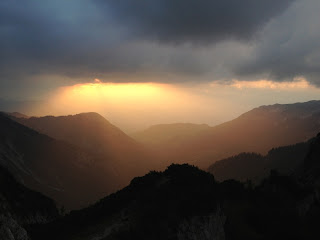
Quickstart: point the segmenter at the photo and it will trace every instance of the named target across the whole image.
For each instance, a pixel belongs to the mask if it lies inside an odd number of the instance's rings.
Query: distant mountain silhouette
[[[12,118],[16,121],[39,132],[47,135],[56,139],[65,141],[72,144],[85,148],[90,151],[97,153],[105,154],[107,151],[120,150],[129,150],[135,151],[138,145],[134,140],[129,137],[118,128],[113,125],[100,115],[97,113],[92,112],[90,113],[83,113],[74,115],[54,117],[56,116],[35,117],[25,118]],[[121,152],[117,154],[124,153]]]
[[[90,113],[83,113],[74,115],[53,117],[55,116],[20,118],[11,117],[12,119],[39,132],[82,148],[91,154],[103,159],[109,168],[117,178],[114,183],[122,187],[128,184],[132,178],[146,173],[150,170],[156,168],[158,164],[154,157],[150,157],[150,153],[145,148],[97,113],[92,112]]]
[[[3,113],[13,117],[18,118],[28,118],[30,117],[24,114],[19,112],[5,112]]]
[[[242,181],[250,180],[258,184],[260,181],[268,176],[271,170],[276,170],[283,175],[290,175],[296,173],[301,167],[308,153],[312,139],[307,142],[300,143],[293,145],[283,147],[275,148],[269,151],[267,155],[263,156],[256,153],[242,153],[216,162],[207,169],[211,173],[220,181],[231,179]]]
[[[311,138],[320,131],[320,101],[310,101],[310,102],[290,104],[278,104],[267,106],[262,106],[245,113],[233,120],[199,132],[196,134],[179,139],[173,144],[169,141],[165,144],[158,145],[158,150],[159,154],[164,154],[168,164],[169,162],[181,163],[185,162],[196,165],[204,169],[214,162],[224,158],[232,156],[242,152],[256,152],[261,154],[265,154],[272,148],[294,144],[305,141]]]
[[[8,118],[6,115],[0,114],[0,165],[8,169],[21,182],[27,186],[43,193],[51,197],[68,208],[77,208],[82,207],[124,186],[128,183],[127,176],[123,177],[118,175],[118,171],[114,169],[113,158],[105,156],[99,156],[92,153],[88,153],[85,149],[60,141],[39,133]],[[124,172],[131,170],[123,169]]]
[[[202,124],[180,123],[176,123],[172,124],[164,124],[154,125],[145,130],[134,133],[132,135],[133,138],[140,142],[151,146],[158,145],[173,145],[178,144],[186,138],[192,137],[210,128],[207,124]]]
[[[99,123],[101,118],[90,114],[85,114],[70,121],[78,127],[69,132],[72,137],[62,134],[64,142],[39,133],[8,118],[4,115],[0,115],[0,166],[10,170],[18,180],[26,185],[43,192],[59,201],[82,204],[94,201],[101,196],[106,196],[96,203],[86,208],[71,212],[63,217],[58,218],[50,200],[36,194],[24,199],[25,194],[15,194],[15,185],[5,183],[0,167],[0,179],[3,184],[3,192],[0,191],[0,202],[4,199],[4,205],[8,215],[20,209],[18,205],[11,208],[23,198],[22,209],[30,207],[33,213],[33,206],[28,205],[32,199],[41,206],[42,198],[48,205],[43,209],[51,209],[53,221],[22,225],[18,221],[0,217],[0,239],[4,229],[11,229],[5,223],[10,221],[10,225],[29,235],[32,240],[109,239],[168,239],[172,240],[193,239],[214,239],[223,240],[252,239],[256,240],[267,239],[320,239],[319,223],[320,219],[320,134],[310,140],[300,143],[271,149],[266,156],[253,153],[242,153],[214,164],[217,178],[236,178],[245,182],[240,182],[233,179],[220,182],[211,174],[189,165],[171,165],[163,172],[152,171],[142,177],[135,177],[128,186],[119,191],[108,196],[105,190],[112,188],[117,180],[113,166],[126,166],[114,164],[114,158],[107,158],[106,152],[116,149],[125,151],[126,147],[99,149],[94,152],[96,148],[85,140],[100,142],[107,138],[93,136],[87,139],[87,129],[91,128],[95,134],[105,131],[103,127],[93,128],[91,122]],[[273,145],[270,136],[274,136],[274,142],[294,141],[307,135],[317,128],[317,101],[305,104],[290,107],[279,105],[258,108],[230,122],[197,134],[190,139],[183,140],[180,147],[174,146],[168,151],[181,149],[175,155],[171,153],[170,157],[179,156],[175,161],[185,161],[181,158],[186,155],[186,160],[202,159],[208,155],[214,162],[214,157],[229,153],[250,146],[262,148],[263,137],[266,136],[266,145]],[[201,139],[212,140],[215,136],[215,141],[208,141],[204,147],[210,152],[205,152],[195,143]],[[3,198],[2,194],[12,196],[13,202],[7,200],[11,197]],[[209,147],[216,143],[216,153]],[[246,179],[258,180],[254,185]],[[129,144],[139,145],[129,138]],[[256,125],[262,126],[266,131],[261,131]],[[54,131],[62,131],[64,127],[59,127]],[[281,117],[286,116],[285,120],[277,122]],[[224,136],[220,144],[218,136]],[[125,157],[117,158],[125,163]],[[289,134],[280,138],[280,134]],[[254,136],[259,137],[254,143]],[[105,126],[105,120],[100,121]],[[233,133],[229,136],[222,134]]]

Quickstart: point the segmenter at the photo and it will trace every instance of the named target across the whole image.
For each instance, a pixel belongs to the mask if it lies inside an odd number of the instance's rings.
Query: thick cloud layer
[[[170,73],[180,76],[169,81],[184,80],[183,76],[199,81],[241,79],[255,79],[267,77],[275,81],[280,81],[303,75],[315,84],[319,84],[320,68],[319,64],[320,54],[320,29],[318,15],[320,4],[318,0],[281,0],[277,1],[263,0],[183,0],[143,0],[139,1],[123,0],[75,0],[39,1],[1,0],[0,5],[0,87],[7,89],[18,84],[24,84],[27,79],[32,79],[40,76],[71,77],[77,81],[99,78],[103,79],[107,73],[145,73],[156,76],[165,73]],[[129,77],[124,81],[138,81]],[[168,81],[168,79],[156,78],[160,81]]]
[[[316,0],[301,0],[296,2],[281,16],[270,22],[264,30],[260,41],[257,42],[252,55],[247,60],[237,64],[235,71],[237,75],[246,78],[249,76],[257,78],[263,76],[279,81],[284,81],[291,80],[295,77],[302,76],[306,77],[309,81],[316,85],[320,86],[320,20],[319,16],[320,6],[320,1]]]
[[[124,0],[111,0],[106,3],[108,9],[110,9],[116,19],[121,23],[131,28],[131,31],[146,39],[158,40],[164,42],[173,42],[177,43],[186,42],[206,42],[210,43],[228,38],[232,38],[246,40],[250,39],[257,31],[264,24],[271,18],[283,11],[293,0],[279,0],[275,1],[265,0],[199,0],[180,0],[176,1],[168,0],[144,0],[140,1]]]

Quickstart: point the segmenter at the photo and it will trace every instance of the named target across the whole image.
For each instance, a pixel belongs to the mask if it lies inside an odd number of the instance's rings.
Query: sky
[[[30,115],[63,115],[96,110],[125,131],[132,131],[160,123],[183,122],[205,123],[213,125],[229,120],[257,106],[278,103],[289,103],[320,99],[320,1],[316,0],[280,0],[276,1],[264,0],[143,0],[139,1],[125,0],[69,0],[43,1],[1,0],[0,6],[0,107],[6,110],[21,110]]]

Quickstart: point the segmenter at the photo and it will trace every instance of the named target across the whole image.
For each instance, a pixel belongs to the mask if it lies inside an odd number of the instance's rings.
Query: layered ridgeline
[[[144,161],[138,150],[130,149],[131,151],[124,149],[128,145],[133,148],[129,143],[134,141],[130,139],[125,142],[123,148],[110,147],[107,143],[100,145],[96,142],[95,152],[87,147],[81,147],[61,141],[35,131],[12,120],[2,114],[0,117],[0,164],[8,169],[13,173],[16,178],[27,186],[42,192],[51,197],[61,204],[68,208],[79,208],[91,203],[108,194],[127,185],[134,176],[146,174],[148,165]],[[81,136],[81,131],[86,131],[89,135],[90,131],[89,126],[72,128],[77,123],[74,120],[73,124],[61,126],[60,128],[54,128],[51,133],[59,134],[67,136],[70,132],[69,128],[74,129],[75,135],[77,128],[78,134],[74,139],[85,144],[87,143]],[[102,133],[102,129],[97,128],[91,136],[94,137],[94,134]],[[87,115],[79,115],[79,117],[86,119]],[[117,134],[114,137],[116,143]],[[115,155],[118,150],[119,155]]]
[[[30,191],[14,180],[8,173],[0,168],[0,201],[1,205],[0,234],[1,239],[25,240],[50,239],[54,240],[129,239],[168,239],[172,240],[193,239],[216,239],[220,240],[249,239],[320,239],[320,234],[318,226],[320,218],[319,190],[320,174],[320,135],[310,141],[308,153],[298,169],[295,176],[287,177],[273,172],[256,187],[231,180],[220,183],[210,174],[190,165],[170,165],[165,172],[151,172],[144,176],[133,179],[130,185],[121,190],[102,199],[95,204],[85,209],[74,211],[63,217],[59,217],[53,202],[40,194]]]
[[[59,214],[53,200],[50,199],[37,192],[32,191],[16,181],[12,175],[4,168],[0,166],[0,239],[7,240],[28,240],[30,239],[27,232],[23,226],[34,224],[43,224],[49,222],[58,218]]]
[[[256,184],[269,175],[270,171],[274,170],[283,175],[296,176],[301,175],[305,178],[313,181],[316,179],[320,180],[320,132],[316,137],[311,139],[308,141],[292,145],[281,147],[271,149],[266,156],[255,153],[242,153],[216,162],[209,167],[208,171],[214,175],[218,181],[233,179],[244,182],[249,180]]]
[[[171,165],[165,172],[152,172],[142,177],[133,179],[130,185],[122,190],[103,199],[89,208],[78,211],[72,212],[61,220],[45,226],[35,226],[30,230],[34,239],[66,239],[70,240],[75,239],[81,240],[94,239],[193,239],[225,239],[224,226],[227,219],[221,210],[221,199],[219,186],[215,181],[213,176],[194,167],[187,165]]]
[[[113,168],[116,174],[126,176],[128,181],[134,177],[142,173],[146,173],[146,169],[150,170],[150,166],[154,166],[155,162],[150,162],[149,156],[145,148],[108,121],[103,117],[97,113],[91,112],[65,116],[53,116],[37,117],[23,118],[11,117],[16,121],[39,132],[56,139],[61,140],[82,148],[101,157],[106,158],[109,163]]]
[[[146,143],[147,139],[160,153],[164,154],[168,162],[185,162],[193,164],[205,169],[215,161],[238,154],[242,152],[256,152],[261,154],[265,154],[272,148],[289,145],[305,141],[311,138],[320,131],[320,101],[310,101],[310,102],[290,104],[278,104],[267,106],[261,106],[243,114],[234,120],[212,127],[206,128],[200,131],[193,130],[193,134],[185,134],[182,132],[175,136],[174,144],[170,141],[161,141],[158,145],[151,139],[158,139],[162,134],[175,127],[175,125],[162,127],[162,131],[155,131],[151,128],[139,134],[135,134],[136,140]],[[166,139],[162,135],[161,139]],[[171,136],[169,132],[167,136]]]
[[[289,175],[296,174],[301,167],[309,151],[311,142],[315,140],[313,139],[309,140],[309,141],[282,147],[274,148],[269,151],[267,155],[263,155],[256,153],[241,153],[231,157],[217,161],[210,166],[207,170],[211,173],[220,181],[231,179],[242,181],[242,182],[250,180],[254,183],[259,183],[263,179],[268,176],[271,170],[275,170],[283,175]]]
[[[220,183],[216,181],[212,175],[189,165],[171,165],[165,172],[151,172],[143,177],[133,179],[130,185],[120,191],[105,198],[88,208],[72,212],[63,218],[47,225],[38,225],[28,228],[30,234],[34,240],[41,239],[77,240],[100,239],[168,239],[172,240],[193,239],[216,239],[220,240],[247,239],[311,239],[319,239],[320,235],[318,224],[320,219],[319,188],[316,184],[315,177],[319,172],[319,167],[310,175],[310,170],[320,158],[319,152],[317,143],[312,145],[309,156],[302,165],[297,178],[281,176],[274,172],[255,187],[231,180]]]

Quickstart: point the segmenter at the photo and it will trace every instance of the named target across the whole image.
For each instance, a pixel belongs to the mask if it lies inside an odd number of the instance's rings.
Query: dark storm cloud
[[[312,62],[318,59],[317,50],[311,51],[309,42],[298,34],[289,36],[293,42],[290,48],[279,51],[277,36],[290,27],[296,29],[296,15],[301,16],[300,27],[313,33],[315,31],[303,25],[312,16],[316,17],[319,9],[316,0],[297,0],[302,4],[310,6],[312,13],[306,11],[303,15],[298,12],[289,14],[285,21],[277,18],[292,8],[291,0],[141,0],[137,1],[127,0],[90,1],[86,0],[29,1],[15,0],[1,0],[0,5],[0,86],[4,86],[14,85],[34,76],[45,75],[66,76],[82,79],[99,77],[111,72],[135,72],[189,74],[199,75],[204,74],[212,74],[211,79],[241,76],[245,77],[267,72],[280,79],[280,76],[293,76],[310,71],[309,75],[315,79],[318,74],[319,66]],[[298,56],[305,56],[304,62],[298,60]],[[319,40],[318,34],[312,40]],[[313,41],[316,47],[318,41]],[[196,77],[200,82],[202,77]],[[256,46],[253,50],[251,43]],[[272,26],[265,30],[265,26]],[[248,56],[249,52],[254,57]],[[275,62],[275,57],[280,60]],[[269,23],[275,20],[275,24]]]
[[[131,28],[131,31],[144,38],[158,40],[164,42],[208,42],[217,41],[228,38],[247,40],[251,38],[261,26],[265,24],[269,19],[282,12],[294,0],[279,0],[275,1],[265,0],[143,0],[139,1],[125,0],[110,0],[108,1],[100,1],[106,3],[107,8],[110,9],[119,22]]]
[[[320,28],[319,21],[320,1],[316,0],[299,0],[294,4],[281,16],[268,25],[261,36],[261,40],[257,43],[252,55],[245,61],[239,62],[234,69],[236,75],[243,78],[264,76],[277,81],[285,81],[292,80],[293,78],[302,76],[315,85],[320,86]]]

